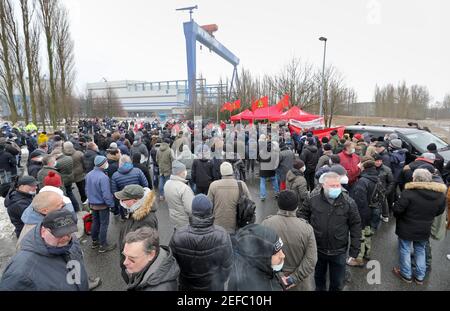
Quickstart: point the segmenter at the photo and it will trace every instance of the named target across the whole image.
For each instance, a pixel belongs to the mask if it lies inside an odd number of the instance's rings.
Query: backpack
[[[237,181],[239,189],[239,199],[237,205],[236,212],[236,223],[237,229],[244,227],[249,224],[255,223],[256,204],[244,194],[241,181]]]
[[[376,183],[375,183],[373,191],[370,197],[369,203],[369,207],[373,209],[377,209],[382,207],[383,202],[385,199],[385,191],[384,186],[380,179],[381,178],[378,178]]]

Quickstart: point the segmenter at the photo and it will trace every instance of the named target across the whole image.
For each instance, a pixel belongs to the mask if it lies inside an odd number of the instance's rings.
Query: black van
[[[384,126],[354,125],[352,126],[346,126],[345,133],[348,133],[352,138],[354,134],[367,134],[371,136],[380,137],[384,138],[391,133],[396,133],[403,143],[403,148],[408,150],[406,162],[408,163],[415,160],[415,158],[426,152],[428,144],[435,143],[439,154],[444,158],[445,165],[450,159],[450,145],[430,132],[414,127],[402,127]]]

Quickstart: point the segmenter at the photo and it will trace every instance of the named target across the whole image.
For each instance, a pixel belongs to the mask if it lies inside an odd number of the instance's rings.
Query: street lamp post
[[[324,77],[325,67],[326,47],[327,39],[326,37],[320,37],[319,39],[320,41],[324,41],[324,50],[323,59],[322,78],[322,83],[320,99],[320,111],[319,113],[322,118],[323,114],[323,101],[324,93],[325,81]]]

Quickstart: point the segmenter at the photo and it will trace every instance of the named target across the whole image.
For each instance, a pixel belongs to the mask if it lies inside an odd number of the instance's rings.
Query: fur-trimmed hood
[[[410,182],[405,185],[405,189],[408,190],[428,190],[436,192],[445,193],[443,194],[447,193],[447,188],[445,184],[443,184],[435,182]]]
[[[144,196],[142,204],[134,213],[133,212],[131,217],[136,221],[139,221],[143,219],[152,212],[156,212],[156,205],[154,208],[153,205],[154,205],[156,196],[154,191],[150,191]]]

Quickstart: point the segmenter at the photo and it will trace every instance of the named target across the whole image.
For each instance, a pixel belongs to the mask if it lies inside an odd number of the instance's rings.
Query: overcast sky
[[[199,8],[193,16],[200,25],[214,23],[220,27],[215,37],[240,58],[241,66],[257,74],[275,73],[294,56],[321,67],[323,54],[323,43],[317,39],[322,35],[328,38],[326,63],[335,65],[344,76],[347,84],[357,91],[359,101],[372,101],[375,84],[395,83],[405,80],[408,85],[419,84],[427,86],[434,101],[441,101],[446,93],[450,93],[450,20],[448,16],[450,1],[446,0],[345,0],[341,1],[329,0],[304,1],[300,0],[220,0],[160,0],[63,0],[69,10],[72,21],[72,30],[75,46],[78,90],[83,91],[87,82],[99,82],[104,77],[108,80],[143,80],[150,81],[187,79],[185,44],[182,23],[190,18],[187,13],[177,12],[175,8],[197,4]],[[216,83],[219,77],[232,76],[232,66],[205,48],[197,54],[197,74],[202,73],[209,83]]]

